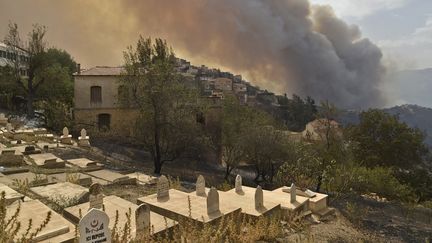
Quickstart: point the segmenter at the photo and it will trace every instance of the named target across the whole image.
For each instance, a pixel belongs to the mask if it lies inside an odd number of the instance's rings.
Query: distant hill
[[[384,109],[382,110],[393,115],[398,115],[400,120],[406,123],[411,127],[416,127],[423,131],[427,133],[426,142],[429,146],[432,146],[432,109],[415,105],[402,105]],[[351,110],[349,111],[343,111],[339,118],[339,122],[345,125],[350,124],[357,124],[359,121],[359,117],[360,111],[355,111]]]
[[[395,104],[401,105],[402,104],[415,104],[426,107],[432,107],[432,100],[430,94],[431,89],[432,91],[432,68],[428,69],[414,70],[408,70],[391,73],[388,75],[384,89],[388,96],[396,102]]]

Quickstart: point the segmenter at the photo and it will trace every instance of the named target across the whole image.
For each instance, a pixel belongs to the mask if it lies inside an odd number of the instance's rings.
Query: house
[[[97,66],[74,74],[74,99],[75,97],[74,117],[77,127],[89,129],[95,129],[101,131],[106,131],[110,130],[123,135],[128,135],[132,133],[133,126],[133,122],[138,114],[137,109],[122,107],[118,100],[119,94],[123,90],[118,81],[120,76],[123,71],[123,67],[118,67]]]
[[[342,132],[340,128],[340,124],[333,120],[330,120],[322,118],[321,119],[317,119],[307,124],[305,129],[302,133],[303,138],[308,140],[315,141],[325,141],[326,137],[327,131],[331,131],[330,135],[335,136],[342,136]]]
[[[205,86],[205,90],[213,90],[226,92],[227,91],[232,91],[233,89],[233,87],[232,80],[228,78],[215,78],[217,79],[213,79],[206,81]]]

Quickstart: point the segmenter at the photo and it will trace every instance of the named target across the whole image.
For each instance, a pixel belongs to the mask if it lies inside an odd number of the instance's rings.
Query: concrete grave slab
[[[17,166],[21,166],[25,164],[24,161],[24,157],[22,153],[17,149],[13,148],[4,148],[0,150],[0,166],[13,167]]]
[[[133,184],[137,183],[135,178],[131,178],[126,175],[121,174],[110,170],[103,169],[101,170],[93,171],[89,172],[85,172],[85,174],[87,174],[93,177],[95,177],[110,183],[117,184]]]
[[[286,210],[293,211],[302,211],[307,209],[308,205],[309,198],[297,195],[296,198],[295,202],[291,203],[291,193],[288,193],[283,190],[285,190],[291,188],[289,187],[285,186],[274,190],[270,192],[270,196],[271,198],[275,198],[275,200],[281,204],[281,208]]]
[[[13,180],[7,176],[1,173],[0,174],[0,183],[6,185],[11,185],[13,184]]]
[[[97,162],[91,160],[86,158],[80,158],[76,159],[73,159],[67,160],[67,163],[71,164],[78,167],[83,168],[93,167],[97,166]]]
[[[224,203],[221,199],[219,206],[219,212],[208,214],[207,209],[207,198],[190,194],[173,189],[169,189],[169,197],[165,197],[164,199],[158,199],[156,194],[151,195],[139,198],[138,200],[138,204],[145,203],[150,206],[151,210],[168,218],[190,220],[190,215],[193,220],[203,223],[208,223],[218,219],[225,215],[236,213],[241,211],[240,207],[228,203]],[[191,212],[189,212],[189,202],[190,200]]]
[[[56,168],[64,168],[65,166],[65,161],[64,161],[61,159],[50,153],[41,153],[43,154],[39,154],[29,155],[29,156],[34,162],[36,166],[43,168],[51,169]]]
[[[89,187],[93,182],[93,177],[90,176],[82,173],[62,173],[52,174],[48,175],[49,181],[52,182],[73,182],[85,187]]]
[[[47,198],[53,201],[66,200],[70,199],[75,200],[80,203],[88,201],[89,193],[88,189],[79,185],[68,182],[58,183],[44,186],[34,187],[30,188],[31,191],[39,196]]]
[[[125,213],[130,209],[132,213],[131,218],[131,231],[132,235],[135,235],[136,229],[135,216],[135,212],[139,205],[137,205],[119,197],[112,195],[104,198],[104,207],[106,212],[110,219],[110,226],[111,230],[114,225],[116,214],[117,209],[119,213],[119,218],[118,225],[122,228],[127,220]],[[89,202],[85,203],[81,204],[71,207],[65,208],[65,216],[73,222],[78,224],[79,218],[79,211],[81,210],[82,216],[88,211],[89,207]],[[154,212],[150,212],[150,223],[154,228],[154,232],[157,233],[164,231],[166,229],[165,220],[163,216],[158,214]],[[178,222],[167,218],[168,228],[175,226]]]
[[[32,225],[31,234],[36,229],[34,228],[42,224],[46,217],[48,212],[51,212],[51,218],[46,227],[32,240],[35,242],[54,242],[59,243],[68,242],[72,242],[75,236],[75,226],[57,213],[44,204],[37,200],[32,200],[30,201],[22,202],[20,208],[20,212],[17,219],[21,224],[20,228],[17,235],[17,239],[24,233],[28,227],[29,219],[33,220],[32,221]],[[7,211],[8,219],[14,214],[18,207],[18,203],[15,203],[7,207]]]
[[[135,178],[139,184],[156,184],[157,182],[157,177],[153,176],[138,172],[133,172],[135,173],[125,174],[130,178]]]
[[[16,201],[18,201],[23,200],[25,196],[19,193],[6,185],[2,184],[0,184],[0,192],[5,192],[5,194],[6,204],[8,205]]]
[[[231,204],[241,208],[242,210],[241,212],[250,216],[257,217],[269,214],[280,209],[281,200],[277,200],[277,195],[273,195],[270,191],[260,189],[262,190],[256,195],[257,188],[242,186],[240,193],[235,188],[225,192],[220,192],[220,201],[226,204]],[[256,205],[256,201],[262,201],[262,205]]]

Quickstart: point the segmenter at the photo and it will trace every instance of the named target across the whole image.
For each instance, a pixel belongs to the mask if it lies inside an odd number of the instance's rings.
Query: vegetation
[[[192,149],[199,148],[203,141],[201,124],[196,121],[196,116],[200,110],[196,91],[185,86],[181,81],[182,77],[174,70],[174,53],[162,39],[156,39],[153,44],[150,38],[146,39],[140,37],[135,48],[129,47],[125,54],[125,72],[120,81],[122,89],[120,99],[125,106],[131,106],[139,109],[139,116],[136,122],[135,137],[136,143],[141,145],[145,150],[149,151],[154,162],[154,173],[160,174],[163,164],[178,159]]]
[[[10,66],[1,68],[0,73],[1,89],[0,98],[4,103],[6,108],[13,110],[19,110],[25,108],[27,115],[32,118],[35,114],[35,109],[42,109],[45,123],[47,127],[58,131],[65,125],[69,125],[71,121],[69,111],[73,104],[73,84],[72,75],[76,68],[76,64],[71,57],[66,51],[53,48],[48,48],[45,39],[47,30],[44,26],[34,25],[32,30],[28,35],[27,45],[25,45],[20,36],[17,24],[9,23],[9,31],[3,41],[8,45],[9,52],[13,54]],[[23,71],[26,71],[27,75],[23,75]]]
[[[5,193],[6,192],[2,191],[0,197],[0,242],[31,242],[47,225],[51,219],[51,210],[47,215],[44,221],[36,228],[34,228],[33,221],[32,219],[29,219],[27,227],[22,235],[18,234],[23,226],[23,222],[18,222],[21,206],[19,203],[16,209],[12,214],[8,215],[8,207]]]
[[[318,111],[317,107],[314,100],[311,97],[307,97],[304,101],[300,96],[294,94],[292,98],[293,99],[289,99],[286,94],[282,96],[278,96],[278,103],[280,106],[280,115],[281,119],[285,122],[288,129],[292,131],[300,132],[304,130],[307,123],[312,121],[316,118]]]

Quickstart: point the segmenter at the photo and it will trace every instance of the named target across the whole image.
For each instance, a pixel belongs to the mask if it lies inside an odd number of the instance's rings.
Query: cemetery
[[[329,211],[327,204],[327,195],[296,189],[294,185],[280,188],[271,191],[263,189],[259,186],[255,188],[243,185],[241,176],[237,175],[233,189],[224,191],[206,185],[205,177],[198,174],[194,190],[186,189],[172,188],[171,181],[164,175],[158,177],[140,172],[121,172],[112,170],[101,161],[88,158],[85,154],[92,153],[90,138],[85,129],[81,129],[80,136],[74,139],[66,126],[60,136],[53,135],[43,128],[21,128],[5,122],[1,129],[0,166],[5,166],[0,176],[0,191],[4,192],[8,215],[11,216],[20,207],[19,221],[24,222],[24,228],[19,229],[21,234],[31,218],[34,225],[42,224],[49,212],[51,218],[42,231],[38,232],[33,239],[36,242],[70,242],[78,237],[80,242],[92,242],[96,239],[102,242],[109,242],[112,232],[120,231],[126,227],[130,228],[131,237],[147,235],[170,234],[184,222],[196,223],[202,227],[209,225],[216,225],[225,217],[243,215],[253,220],[282,213],[315,214],[323,216]],[[130,186],[156,192],[139,194],[135,200],[127,200],[110,192],[109,188],[115,185]],[[77,153],[77,157],[70,156],[66,159],[62,158],[62,152],[71,150]],[[106,158],[111,161],[116,159]]]

